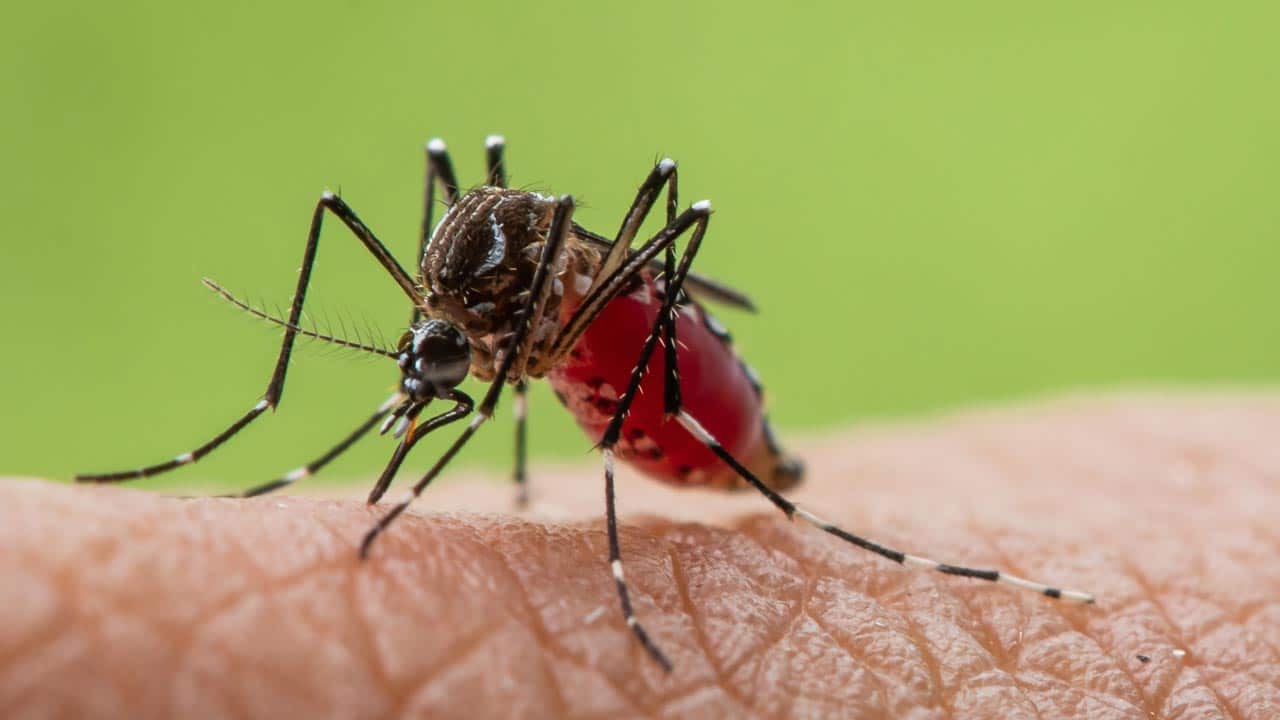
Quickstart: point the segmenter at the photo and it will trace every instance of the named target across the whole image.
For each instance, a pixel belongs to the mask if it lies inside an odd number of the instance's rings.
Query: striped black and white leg
[[[558,199],[548,232],[548,237],[530,285],[529,297],[521,311],[506,346],[503,358],[485,395],[470,423],[426,473],[397,504],[392,507],[364,536],[360,549],[360,556],[366,559],[374,541],[423,491],[462,448],[482,424],[492,417],[503,388],[530,328],[530,319],[541,316],[546,302],[546,289],[572,223],[574,199],[566,194]]]
[[[298,481],[311,477],[357,442],[384,418],[401,400],[402,396],[396,393],[381,405],[375,412],[358,426],[348,435],[318,458],[289,472],[274,480],[238,493],[223,495],[221,497],[251,498],[269,493],[286,487]]]
[[[1083,603],[1094,603],[1094,596],[1090,593],[1051,586],[992,569],[976,569],[942,562],[892,549],[848,532],[822,519],[811,512],[794,504],[756,477],[726,451],[715,438],[682,408],[675,348],[675,303],[701,238],[701,234],[695,234],[675,274],[671,273],[671,259],[668,255],[666,297],[660,319],[664,324],[667,346],[667,380],[664,400],[666,414],[675,418],[692,434],[732,468],[744,479],[763,494],[790,518],[798,517],[823,531],[910,568],[931,570],[947,574],[996,582],[1031,591],[1053,598]],[[647,366],[650,349],[646,348],[638,367]]]
[[[678,267],[674,264],[673,244],[668,244],[663,279],[667,288],[662,307],[634,365],[626,388],[600,442],[605,471],[606,525],[609,543],[610,562],[625,622],[649,655],[668,673],[672,668],[672,664],[656,645],[634,614],[621,558],[615,503],[613,449],[620,437],[623,424],[641,384],[656,346],[665,329],[673,326],[672,320],[681,277],[686,274],[705,233],[710,215],[710,203],[703,201],[693,205],[697,218],[688,244],[685,249]],[[666,379],[666,404],[678,404],[678,376],[674,374],[674,363],[670,363]],[[666,340],[667,358],[675,358],[674,334]]]
[[[415,269],[420,268],[434,228],[435,195],[437,181],[442,186],[446,205],[451,206],[457,201],[459,193],[457,178],[446,145],[441,138],[433,138],[425,145],[426,163],[422,216],[416,260]],[[409,326],[416,324],[421,318],[421,309],[418,303],[414,303]]]
[[[506,175],[504,158],[505,140],[503,136],[495,134],[486,137],[485,141],[487,173],[486,184],[493,187],[506,188]]]
[[[514,480],[516,487],[516,501],[517,507],[522,509],[528,506],[530,496],[527,472],[527,407],[528,403],[527,382],[523,378],[514,385],[514,396],[513,411],[515,426],[515,447]]]
[[[317,253],[323,218],[327,211],[336,215],[374,257],[416,306],[421,298],[413,280],[398,263],[382,243],[345,202],[335,195],[326,191],[317,203],[313,212],[298,280],[279,353],[265,393],[246,413],[210,440],[168,461],[136,469],[117,472],[84,474],[76,475],[76,481],[101,483],[116,482],[159,474],[194,462],[223,444],[268,409],[277,407],[282,397],[286,374],[296,338],[302,333],[299,327],[306,293]]]
[[[515,500],[517,508],[523,509],[528,506],[530,495],[527,473],[527,413],[528,405],[527,382],[523,378],[515,383],[513,390],[514,444],[514,461],[513,478],[516,488],[516,496]],[[505,148],[505,138],[497,134],[486,136],[485,143],[487,172],[486,177],[486,185],[493,187],[505,188],[507,183],[504,154]]]
[[[931,570],[945,574],[979,579],[1003,584],[1044,595],[1048,597],[1086,604],[1094,602],[1094,596],[1086,592],[1061,588],[1030,580],[993,569],[977,569],[945,563],[893,549],[849,532],[827,521],[790,501],[770,488],[739,463],[692,415],[682,409],[675,417],[688,431],[737,472],[740,476],[763,494],[790,519],[798,518],[829,534],[909,568]]]
[[[584,295],[589,296],[601,288],[628,256],[629,249],[645,220],[665,188],[666,192],[667,228],[674,226],[678,187],[677,163],[672,158],[664,158],[657,163],[638,189],[632,204],[622,220],[609,252],[601,261],[601,269]]]
[[[454,388],[448,398],[455,402],[454,407],[419,424],[416,417],[426,405],[418,405],[408,408],[397,425],[396,435],[404,435],[370,493],[367,502],[371,505],[378,502],[390,485],[407,455],[420,440],[432,431],[470,415],[474,407],[474,402],[468,395]]]
[[[674,336],[667,339],[668,349],[667,388],[664,399],[666,414],[675,418],[696,438],[793,520],[797,517],[822,530],[855,545],[910,568],[931,570],[950,575],[975,578],[1032,591],[1053,598],[1082,603],[1094,603],[1093,594],[1053,586],[990,569],[976,569],[942,562],[892,549],[851,533],[794,504],[759,479],[730,454],[693,416],[683,409],[678,388],[678,372],[673,366],[675,361]],[[620,434],[623,421],[646,370],[659,336],[665,334],[668,321],[673,315],[681,286],[700,244],[702,232],[695,232],[675,272],[671,273],[669,259],[664,273],[665,287],[663,306],[642,349],[627,387],[601,443],[601,448],[610,453],[608,459],[612,461],[612,448]],[[623,599],[624,613],[628,613],[631,605]],[[647,637],[638,634],[648,649]],[[616,528],[610,527],[611,537],[616,537]],[[661,665],[664,661],[660,654],[654,654]],[[637,627],[630,618],[628,624]],[[705,223],[698,230],[705,230]]]
[[[621,557],[616,511],[614,473],[614,460],[612,447],[605,447],[602,451],[604,462],[606,505],[606,520],[609,548],[609,561],[625,622],[647,653],[668,673],[673,669],[672,663],[653,641],[644,627],[639,623],[632,606]]]

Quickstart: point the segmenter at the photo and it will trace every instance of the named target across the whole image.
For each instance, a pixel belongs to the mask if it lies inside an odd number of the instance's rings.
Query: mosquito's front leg
[[[384,402],[371,416],[366,419],[346,437],[319,457],[306,464],[296,468],[274,480],[238,493],[222,496],[229,497],[250,498],[276,491],[313,475],[356,443],[386,416],[391,409],[400,402],[401,396],[397,393]]]
[[[126,471],[77,475],[76,480],[82,482],[115,482],[158,474],[194,462],[223,444],[268,409],[277,407],[281,400],[290,359],[296,338],[300,332],[299,325],[311,274],[317,254],[323,218],[327,211],[336,215],[361,242],[415,305],[422,301],[415,284],[382,243],[342,199],[326,190],[314,208],[298,279],[279,353],[265,392],[250,410],[217,435],[194,449],[161,463]]]

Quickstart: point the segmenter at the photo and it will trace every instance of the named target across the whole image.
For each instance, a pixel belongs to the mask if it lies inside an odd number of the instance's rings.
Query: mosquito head
[[[399,341],[397,361],[402,371],[401,390],[415,401],[423,401],[436,397],[447,397],[449,392],[467,377],[470,365],[470,348],[467,339],[459,329],[447,321],[436,319],[428,319],[415,324]]]

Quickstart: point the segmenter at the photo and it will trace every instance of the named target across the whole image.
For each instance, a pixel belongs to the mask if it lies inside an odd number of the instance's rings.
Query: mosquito
[[[370,505],[382,498],[411,449],[430,432],[470,417],[463,430],[413,487],[363,537],[358,554],[366,559],[374,543],[439,474],[494,412],[505,386],[514,387],[516,503],[527,503],[526,438],[528,380],[544,378],[602,453],[608,557],[624,621],[648,655],[668,672],[673,666],[634,614],[622,561],[615,504],[614,469],[618,459],[659,480],[681,486],[756,490],[786,515],[906,567],[1002,583],[1063,600],[1092,603],[1092,594],[1043,584],[998,571],[947,564],[887,547],[833,525],[780,494],[802,480],[804,466],[781,449],[763,412],[763,388],[755,372],[736,355],[726,328],[703,307],[702,300],[754,311],[746,294],[690,271],[713,213],[706,199],[679,210],[676,162],[663,158],[648,173],[612,239],[574,223],[575,201],[569,194],[556,197],[507,187],[502,136],[486,139],[487,177],[484,184],[462,194],[445,143],[437,138],[426,144],[426,179],[415,275],[410,275],[340,196],[324,191],[312,214],[298,281],[286,320],[258,311],[207,279],[205,284],[231,302],[284,328],[283,341],[265,393],[246,413],[207,442],[166,462],[128,471],[76,476],[80,482],[114,482],[154,475],[196,462],[280,403],[294,342],[301,335],[394,359],[401,373],[395,392],[349,434],[323,455],[275,480],[239,493],[239,498],[265,494],[311,476],[376,427],[400,439],[368,497]],[[327,213],[341,221],[411,301],[409,326],[393,351],[300,327],[303,306]],[[638,231],[659,201],[664,200],[665,226],[633,250]],[[457,387],[469,375],[490,383],[479,404]],[[438,189],[447,207],[438,225],[433,219]],[[422,418],[434,400],[452,404],[447,410]],[[678,260],[675,241],[687,237]]]

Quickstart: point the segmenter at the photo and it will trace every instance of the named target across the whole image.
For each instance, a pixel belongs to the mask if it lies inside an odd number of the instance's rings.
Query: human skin
[[[676,666],[668,675],[645,655],[623,624],[606,558],[600,472],[596,466],[534,467],[535,512],[510,514],[512,488],[493,482],[446,482],[429,490],[360,563],[355,548],[380,511],[354,499],[272,496],[251,500],[169,498],[134,490],[10,479],[0,489],[0,717],[543,717],[1280,718],[1280,394],[1237,393],[1064,399],[1028,408],[978,412],[915,424],[863,428],[798,447],[810,470],[796,501],[853,531],[937,559],[1005,570],[1098,594],[1095,606],[1072,605],[985,582],[905,569],[800,523],[790,523],[758,496],[674,490],[625,472],[621,477],[622,551],[639,617]]]

